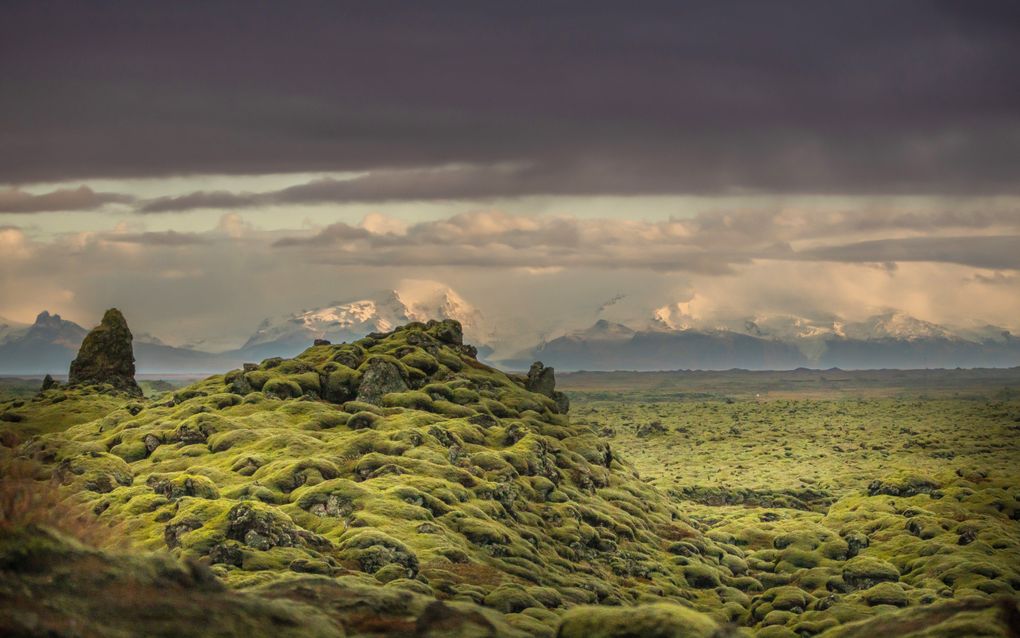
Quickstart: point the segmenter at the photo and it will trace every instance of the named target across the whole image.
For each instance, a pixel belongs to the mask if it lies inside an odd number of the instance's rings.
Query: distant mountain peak
[[[847,324],[846,333],[847,337],[863,339],[880,339],[887,338],[911,340],[925,338],[951,338],[955,336],[947,328],[912,316],[900,310],[891,310],[884,313],[870,317],[864,321]]]
[[[34,322],[34,325],[55,325],[60,324],[63,320],[59,314],[51,314],[46,310],[44,310],[38,314]]]
[[[571,332],[566,335],[567,338],[594,340],[618,340],[629,339],[635,334],[635,330],[621,323],[615,323],[605,319],[599,319],[593,325],[588,328]]]
[[[452,319],[461,322],[465,332],[476,340],[485,341],[482,314],[451,288],[438,282],[415,280],[407,280],[397,289],[385,290],[366,298],[352,299],[263,321],[245,345],[245,348],[277,342],[282,343],[310,342],[315,339],[326,339],[336,341],[355,339],[372,332],[387,332],[407,322]]]
[[[25,338],[40,341],[46,341],[75,349],[88,331],[76,323],[62,319],[59,314],[52,314],[45,310],[38,314],[35,321],[24,333]]]

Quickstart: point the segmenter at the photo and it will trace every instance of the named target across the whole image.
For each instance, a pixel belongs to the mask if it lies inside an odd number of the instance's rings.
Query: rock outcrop
[[[44,377],[40,390],[42,393],[59,385],[53,378],[50,374],[48,374]]]
[[[565,394],[555,389],[555,381],[554,368],[545,366],[542,362],[536,361],[530,367],[525,384],[525,388],[529,391],[544,395],[554,400],[557,406],[558,412],[565,415],[569,409],[569,399]]]
[[[140,396],[142,393],[135,380],[135,362],[132,344],[133,336],[122,313],[114,307],[106,311],[100,324],[89,332],[84,339],[77,356],[70,365],[68,382],[70,386],[108,384],[121,391]]]

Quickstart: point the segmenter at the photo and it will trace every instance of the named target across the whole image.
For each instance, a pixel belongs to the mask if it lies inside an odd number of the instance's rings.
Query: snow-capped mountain
[[[826,338],[837,336],[845,336],[844,331],[845,323],[837,318],[818,320],[789,315],[758,315],[744,319],[739,327],[734,328],[756,337],[771,338],[787,341],[794,340]]]
[[[902,311],[894,310],[871,316],[859,321],[852,321],[834,315],[810,317],[785,314],[759,314],[742,318],[705,320],[696,317],[685,311],[685,303],[657,307],[649,324],[651,329],[668,330],[718,330],[731,331],[758,337],[789,341],[838,338],[860,340],[873,340],[888,339],[901,340],[934,339],[1001,340],[1006,332],[1002,327],[984,326],[968,329],[943,326],[914,317]]]
[[[618,323],[601,320],[586,329],[563,331],[559,337],[550,339],[505,361],[506,365],[521,367],[531,357],[564,369],[622,369],[651,370],[696,368],[707,369],[781,369],[802,366],[816,368],[908,368],[995,367],[1020,365],[1020,340],[1001,327],[984,325],[971,328],[947,327],[923,320],[901,311],[890,311],[853,322],[834,315],[813,317],[759,314],[745,318],[703,319],[696,311],[696,302],[683,302],[657,307],[648,320]]]
[[[488,343],[490,337],[485,328],[482,314],[452,289],[437,282],[425,281],[404,281],[399,289],[386,291],[368,298],[337,302],[325,307],[302,311],[274,319],[265,320],[243,346],[244,350],[271,344],[283,345],[300,344],[308,345],[315,339],[327,339],[335,342],[354,340],[372,332],[385,332],[411,321],[427,321],[431,319],[454,319],[460,321],[468,339],[480,344]]]
[[[901,339],[905,340],[928,339],[947,339],[957,337],[951,330],[939,325],[913,317],[903,312],[894,311],[870,317],[861,322],[845,324],[843,336],[853,339]]]
[[[928,339],[945,339],[962,338],[955,330],[913,317],[901,311],[890,311],[855,322],[832,316],[821,318],[810,318],[792,315],[757,315],[743,320],[741,328],[729,327],[754,336],[787,340],[841,338],[864,340],[891,339],[905,340]]]
[[[481,355],[512,369],[526,369],[534,359],[562,369],[614,370],[715,369],[787,369],[801,366],[827,369],[999,367],[1020,365],[1020,339],[1002,327],[979,324],[963,328],[940,325],[895,310],[854,322],[834,315],[808,317],[785,314],[758,314],[744,318],[703,319],[690,303],[673,304],[645,313],[646,320],[613,321],[602,317],[584,329],[562,329],[549,338],[540,338],[512,321],[497,334],[482,313],[446,285],[431,281],[404,281],[394,290],[265,321],[243,347],[225,352],[209,352],[197,347],[173,347],[142,331],[135,333],[134,348],[138,369],[142,374],[218,372],[274,356],[295,356],[320,337],[337,343],[355,340],[371,332],[384,332],[411,321],[454,318],[464,325],[467,341],[479,347]],[[87,330],[80,325],[44,310],[30,326],[0,319],[0,374],[64,374]],[[640,308],[618,308],[617,316],[640,317]]]

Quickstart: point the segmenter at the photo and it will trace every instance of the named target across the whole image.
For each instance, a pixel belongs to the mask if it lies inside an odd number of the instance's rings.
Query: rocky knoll
[[[68,384],[74,386],[107,384],[118,390],[140,396],[142,393],[135,380],[135,362],[132,345],[133,336],[122,313],[114,307],[106,311],[100,324],[85,336],[77,356],[70,365]]]
[[[244,589],[301,578],[354,581],[379,590],[480,606],[496,611],[508,626],[530,635],[554,635],[564,610],[584,605],[631,605],[654,602],[716,612],[697,627],[720,627],[730,621],[712,589],[701,588],[701,575],[742,550],[713,542],[685,520],[666,497],[638,479],[634,470],[586,426],[571,423],[546,371],[530,383],[479,363],[455,321],[412,324],[348,344],[313,346],[295,359],[273,359],[210,378],[152,402],[128,404],[102,418],[28,441],[21,453],[40,461],[78,504],[121,529],[135,549],[161,550],[206,566],[227,586]]]

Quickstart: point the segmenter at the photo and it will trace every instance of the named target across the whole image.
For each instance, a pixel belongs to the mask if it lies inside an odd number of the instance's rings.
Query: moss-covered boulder
[[[405,372],[396,362],[384,357],[375,357],[366,362],[361,369],[361,378],[357,393],[357,400],[368,403],[378,404],[386,394],[406,392],[409,388]]]

